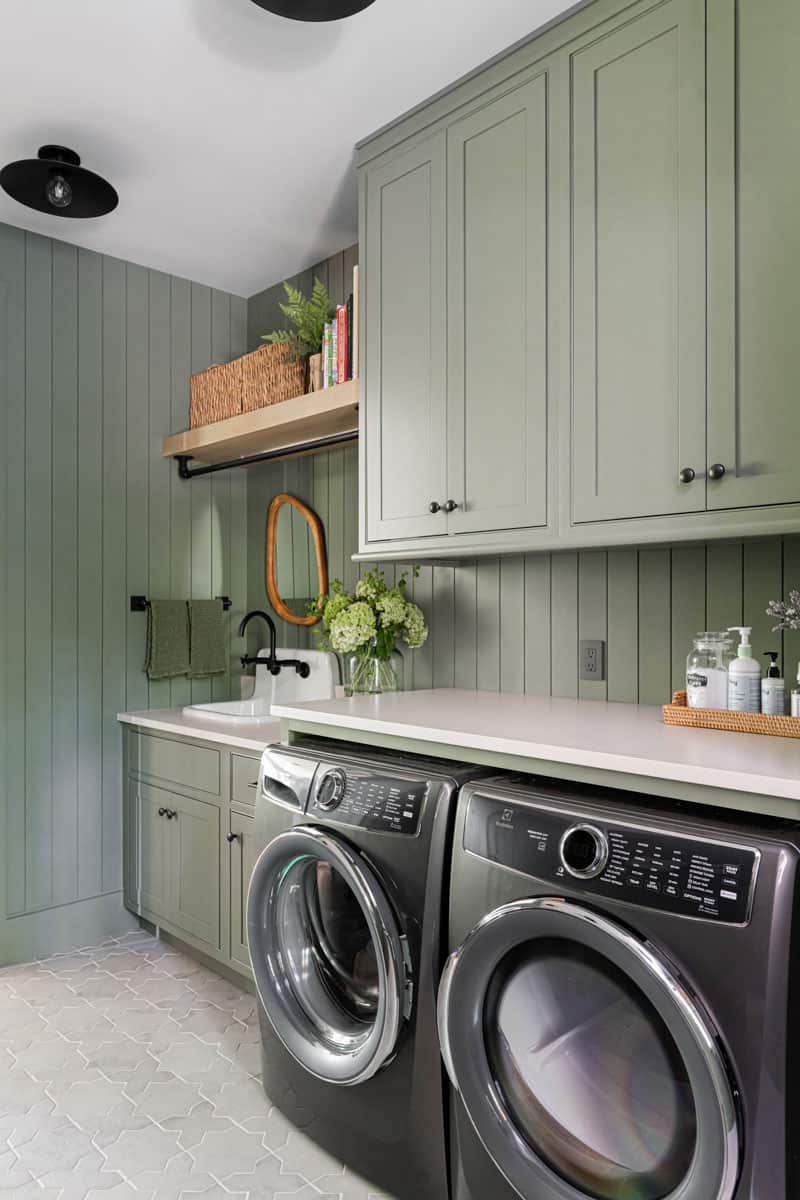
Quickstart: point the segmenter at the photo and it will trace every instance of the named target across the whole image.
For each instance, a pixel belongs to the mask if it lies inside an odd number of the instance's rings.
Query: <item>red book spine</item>
[[[337,305],[337,382],[342,383],[347,380],[347,313],[345,305]]]

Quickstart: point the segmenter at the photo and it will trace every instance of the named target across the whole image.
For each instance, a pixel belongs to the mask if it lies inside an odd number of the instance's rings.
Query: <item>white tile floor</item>
[[[260,1085],[258,1031],[254,998],[181,953],[139,931],[78,952],[0,970],[0,1200],[231,1200],[389,1200],[327,1155],[269,1104]]]

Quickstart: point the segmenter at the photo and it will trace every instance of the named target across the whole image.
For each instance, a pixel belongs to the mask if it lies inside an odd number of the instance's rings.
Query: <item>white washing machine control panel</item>
[[[464,849],[485,859],[545,881],[556,882],[574,889],[683,916],[743,925],[749,921],[760,853],[747,847],[688,836],[655,828],[570,813],[533,803],[521,803],[477,791],[470,797],[464,833]]]

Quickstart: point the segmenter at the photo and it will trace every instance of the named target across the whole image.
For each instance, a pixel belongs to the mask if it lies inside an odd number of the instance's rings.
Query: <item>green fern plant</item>
[[[279,307],[294,328],[278,330],[262,336],[262,340],[277,344],[286,344],[290,346],[292,359],[319,353],[321,349],[325,324],[335,316],[335,311],[326,288],[319,279],[315,277],[310,298],[306,299],[301,291],[285,280],[283,284],[288,303],[279,303]]]

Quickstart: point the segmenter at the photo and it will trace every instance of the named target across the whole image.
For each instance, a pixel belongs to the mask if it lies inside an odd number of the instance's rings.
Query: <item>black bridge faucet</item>
[[[240,624],[238,632],[238,637],[244,637],[249,623],[256,618],[260,618],[264,620],[269,628],[270,640],[269,656],[265,659],[260,656],[242,656],[240,661],[243,668],[251,664],[264,663],[271,674],[276,677],[283,668],[293,667],[302,678],[307,678],[310,673],[310,667],[308,663],[300,660],[278,660],[276,645],[277,636],[274,621],[264,610],[253,610],[244,617]]]

